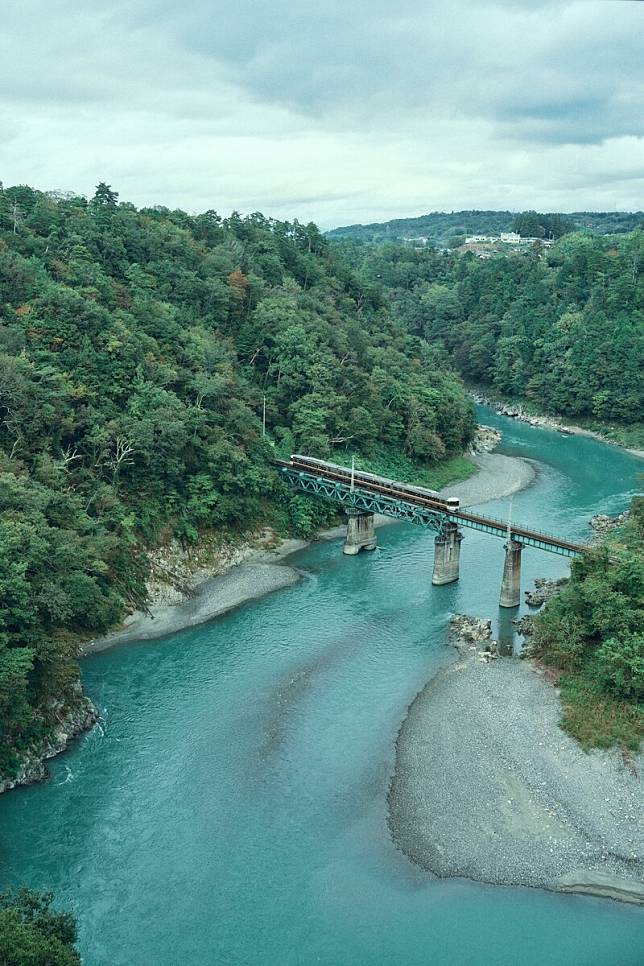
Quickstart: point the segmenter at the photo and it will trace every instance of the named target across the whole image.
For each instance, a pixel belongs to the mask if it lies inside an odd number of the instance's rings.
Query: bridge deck
[[[462,510],[454,511],[446,507],[444,502],[400,489],[404,484],[392,482],[391,486],[384,486],[375,481],[357,480],[351,486],[351,470],[343,467],[331,469],[300,464],[292,461],[274,460],[275,464],[291,485],[310,493],[322,496],[358,510],[379,513],[430,528],[440,533],[444,532],[448,524],[464,526],[504,538],[508,536],[508,523],[497,519]],[[554,534],[529,529],[513,523],[510,527],[512,541],[569,557],[579,556],[587,550],[586,546],[561,538]]]

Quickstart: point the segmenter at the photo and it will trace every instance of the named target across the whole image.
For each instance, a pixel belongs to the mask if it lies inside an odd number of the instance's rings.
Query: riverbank
[[[411,703],[397,739],[395,770],[389,793],[389,823],[394,842],[414,862],[441,877],[459,876],[496,884],[530,886],[561,891],[586,892],[634,902],[644,902],[644,830],[641,825],[642,761],[627,764],[613,751],[585,752],[559,728],[561,709],[557,692],[529,662],[491,657],[467,635],[451,641],[459,649],[459,660],[435,676]]]
[[[185,563],[181,581],[163,585],[156,584],[147,611],[134,611],[121,627],[100,638],[84,643],[79,651],[81,657],[125,643],[154,640],[212,620],[248,602],[296,584],[303,576],[302,572],[285,564],[285,559],[310,544],[310,540],[290,538],[280,540],[270,531],[265,531],[254,540],[242,542],[218,564],[219,573],[213,576],[201,565],[190,572],[190,565]],[[338,539],[345,535],[346,526],[338,526],[320,532],[315,539]],[[388,518],[376,516],[376,527],[397,522]]]
[[[528,487],[535,481],[537,474],[535,464],[523,458],[506,456],[498,453],[480,453],[470,457],[478,468],[478,472],[467,480],[447,487],[440,491],[440,495],[458,497],[463,508],[506,497]]]
[[[300,572],[284,563],[287,557],[309,545],[309,540],[286,539],[275,543],[275,536],[268,530],[251,541],[246,541],[216,560],[220,572],[213,577],[201,562],[191,570],[189,560],[167,562],[164,558],[159,571],[173,574],[175,580],[165,583],[157,579],[151,585],[150,603],[147,611],[136,611],[126,619],[123,626],[103,637],[85,643],[80,650],[81,656],[105,650],[116,645],[141,640],[152,640],[209,621],[247,602],[295,584],[302,576]],[[530,485],[537,475],[529,460],[481,451],[471,457],[478,469],[476,474],[463,482],[446,487],[440,491],[442,496],[457,496],[464,507],[504,497]],[[331,540],[344,538],[346,527],[341,525],[321,532],[314,539]],[[395,519],[377,515],[374,524],[378,527],[396,523]]]
[[[126,619],[123,625],[106,635],[82,644],[80,656],[102,651],[117,645],[138,640],[153,640],[204,623],[233,609],[246,602],[295,584],[302,576],[297,570],[279,563],[287,556],[306,546],[309,541],[293,539],[281,540],[272,550],[262,546],[274,537],[268,530],[254,541],[246,540],[239,544],[233,552],[219,558],[210,571],[202,565],[191,568],[189,559],[183,561],[181,579],[163,583],[155,580],[147,611],[136,610]]]
[[[535,427],[550,429],[565,435],[576,435],[590,437],[605,443],[622,448],[631,454],[640,458],[644,458],[644,450],[637,448],[632,448],[598,431],[589,429],[575,424],[565,423],[561,417],[538,414],[526,410],[522,403],[514,404],[498,398],[490,397],[474,389],[469,389],[469,395],[476,403],[491,407],[500,415],[504,415]]]
[[[83,657],[126,643],[154,640],[210,621],[250,601],[296,584],[303,576],[302,572],[288,565],[286,558],[309,545],[310,539],[279,539],[271,530],[265,530],[234,544],[225,544],[190,552],[183,551],[177,546],[157,550],[151,556],[152,576],[148,586],[149,604],[145,611],[136,611],[127,617],[122,626],[102,637],[83,643],[78,656]],[[472,457],[479,471],[465,482],[444,487],[440,495],[458,495],[463,506],[502,497],[531,484],[535,477],[535,470],[527,460],[481,451]],[[95,723],[87,717],[85,726],[67,730],[64,742],[55,742],[43,751],[29,756],[29,767],[5,785],[0,782],[0,793],[14,786],[28,784],[46,777],[45,760],[64,750],[71,739]],[[338,540],[344,537],[347,526],[342,525],[319,532],[315,540]],[[375,524],[378,528],[399,522],[392,518],[376,515]]]

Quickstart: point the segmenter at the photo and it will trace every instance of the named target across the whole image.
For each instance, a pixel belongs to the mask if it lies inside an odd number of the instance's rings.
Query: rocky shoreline
[[[151,556],[151,576],[148,586],[149,604],[145,611],[137,611],[128,616],[123,626],[104,636],[84,643],[80,648],[79,656],[84,657],[124,643],[156,639],[209,621],[249,601],[295,584],[302,578],[302,573],[286,563],[286,558],[309,545],[310,540],[288,539],[280,540],[272,531],[265,529],[235,544],[226,543],[185,552],[177,543],[154,551]],[[467,481],[444,488],[440,494],[460,496],[462,506],[499,498],[531,484],[536,474],[529,461],[489,452],[500,440],[499,431],[485,429],[478,436],[474,458],[479,471]],[[0,794],[18,785],[42,780],[47,774],[45,761],[66,749],[72,738],[91,728],[98,719],[98,712],[87,698],[88,712],[60,729],[59,736],[31,754],[16,777],[0,781]],[[315,539],[328,540],[342,539],[347,528],[339,526],[320,532]],[[376,516],[376,527],[397,523],[394,519]]]
[[[524,595],[526,603],[529,607],[539,608],[548,601],[561,592],[569,581],[568,576],[556,579],[540,578],[535,578],[534,583],[534,589],[525,591]]]
[[[457,614],[451,628],[450,642],[458,651],[458,660],[435,676],[411,703],[397,739],[395,769],[388,796],[390,830],[395,843],[410,859],[438,876],[460,876],[490,883],[590,893],[638,903],[644,902],[644,832],[639,821],[643,791],[640,763],[629,769],[614,751],[583,752],[559,727],[561,710],[557,692],[529,662],[496,657],[490,622]]]
[[[525,410],[523,404],[515,404],[487,396],[475,390],[469,390],[469,394],[473,401],[479,404],[488,406],[496,411],[498,415],[506,416],[528,424],[532,426],[554,430],[564,435],[576,435],[590,437],[610,445],[617,446],[638,457],[644,458],[644,451],[627,447],[597,431],[587,429],[578,425],[565,423],[561,417],[532,413]]]
[[[11,778],[0,779],[0,794],[15,788],[43,781],[49,776],[45,762],[66,750],[74,738],[93,727],[99,719],[99,712],[91,700],[83,695],[81,685],[77,681],[67,702],[52,702],[47,710],[49,719],[57,722],[49,737],[40,742],[35,743],[25,755],[17,774]]]

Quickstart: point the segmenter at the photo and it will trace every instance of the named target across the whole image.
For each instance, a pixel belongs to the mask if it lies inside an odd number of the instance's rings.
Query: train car
[[[313,468],[325,469],[346,477],[351,477],[351,471],[348,467],[339,465],[331,462],[309,457],[303,456],[299,454],[291,454],[291,463],[305,466],[309,465]],[[354,480],[358,482],[361,480],[394,489],[396,485],[395,481],[389,479],[381,476],[357,469],[353,471]]]
[[[305,466],[310,464],[312,468],[330,469],[337,472],[346,473],[346,468],[336,464],[326,461],[311,457],[304,456],[299,454],[291,454],[291,462]]]
[[[408,494],[413,497],[419,497],[441,505],[451,512],[457,512],[459,508],[459,500],[455,498],[442,499],[437,491],[396,481],[365,471],[354,469],[353,476],[355,484],[365,483],[374,485],[385,491],[389,490],[397,495]],[[298,454],[291,454],[291,463],[295,466],[330,472],[341,477],[346,480],[350,479],[352,474],[349,468],[327,461]]]
[[[396,482],[388,478],[385,478],[375,474],[360,470],[354,470],[354,478],[357,480],[362,480],[393,488],[396,486]]]
[[[431,490],[418,486],[405,484],[401,484],[401,489],[407,492],[434,500],[441,500],[438,491]]]

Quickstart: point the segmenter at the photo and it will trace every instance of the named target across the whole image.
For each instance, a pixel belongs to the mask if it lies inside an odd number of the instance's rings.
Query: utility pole
[[[350,490],[353,494],[355,487],[355,457],[353,454],[352,458],[351,473],[351,483]]]

